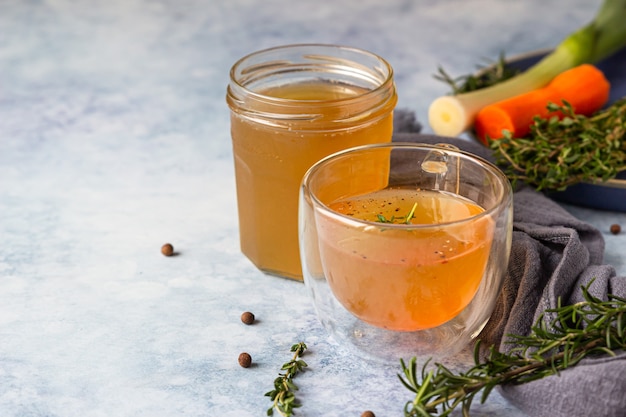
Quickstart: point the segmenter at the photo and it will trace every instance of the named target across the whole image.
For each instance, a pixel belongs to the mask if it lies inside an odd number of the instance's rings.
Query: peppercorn
[[[375,417],[375,415],[372,411],[366,410],[368,411],[364,411],[361,415],[361,417]]]
[[[252,313],[248,311],[245,312],[241,314],[241,320],[244,324],[249,325],[253,324],[255,320],[255,315]]]
[[[244,352],[239,355],[238,360],[240,366],[244,368],[249,368],[252,362],[251,356],[248,353]]]
[[[174,254],[174,250],[173,246],[169,243],[165,243],[161,248],[161,253],[165,256],[171,256]]]
[[[612,224],[610,227],[610,232],[615,235],[619,234],[621,231],[621,226],[618,224]]]

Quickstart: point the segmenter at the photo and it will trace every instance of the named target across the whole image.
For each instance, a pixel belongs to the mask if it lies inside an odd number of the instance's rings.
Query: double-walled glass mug
[[[256,52],[241,59],[232,66],[226,100],[231,110],[231,131],[236,179],[241,250],[257,267],[267,273],[302,280],[302,272],[299,252],[297,218],[299,185],[306,170],[317,161],[334,152],[359,145],[392,141],[392,113],[397,101],[392,68],[385,60],[371,53],[353,48],[331,45],[306,44],[283,46]]]
[[[507,267],[512,235],[512,193],[509,181],[499,169],[485,160],[450,146],[403,143],[392,143],[361,146],[339,152],[325,158],[313,165],[303,178],[300,197],[300,241],[305,284],[310,292],[319,318],[325,327],[334,337],[365,357],[396,362],[402,357],[445,358],[457,353],[479,334],[492,313]]]

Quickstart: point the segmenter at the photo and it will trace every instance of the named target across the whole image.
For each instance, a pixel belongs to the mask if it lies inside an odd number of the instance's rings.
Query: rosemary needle
[[[478,74],[469,74],[454,78],[450,75],[440,66],[438,68],[438,73],[434,75],[434,78],[447,84],[451,88],[453,96],[485,88],[497,84],[513,77],[521,72],[521,69],[514,68],[507,64],[504,54],[502,52],[496,62],[487,62],[488,66],[478,66]]]
[[[418,373],[415,357],[407,364],[401,359],[402,373],[398,375],[403,385],[415,394],[414,400],[407,402],[404,408],[405,417],[449,416],[456,407],[461,407],[464,416],[469,416],[470,407],[475,397],[481,392],[480,401],[484,402],[492,390],[498,385],[508,383],[521,384],[553,375],[558,375],[560,371],[574,366],[584,358],[593,354],[603,354],[614,355],[617,351],[626,349],[626,299],[610,295],[606,302],[591,295],[586,287],[582,287],[584,301],[571,305],[560,305],[556,308],[547,310],[537,321],[528,336],[510,335],[510,342],[515,346],[509,353],[499,352],[492,346],[485,361],[480,362],[479,351],[480,343],[476,344],[474,354],[475,365],[466,372],[455,374],[441,364],[435,364],[435,369],[427,371],[428,362]],[[547,324],[544,319],[548,314],[553,318]]]
[[[407,216],[393,216],[388,220],[383,214],[377,214],[377,221],[383,223],[396,223],[398,220],[405,224],[410,224],[415,214],[418,204],[419,203],[415,202]]]

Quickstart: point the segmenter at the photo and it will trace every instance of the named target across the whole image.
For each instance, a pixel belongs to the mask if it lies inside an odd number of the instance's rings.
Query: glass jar
[[[397,101],[392,68],[384,59],[366,51],[343,46],[316,44],[302,44],[277,47],[253,53],[237,61],[230,71],[230,81],[227,91],[227,102],[231,111],[231,132],[236,179],[241,251],[261,270],[270,274],[301,280],[302,274],[298,244],[298,196],[300,183],[306,170],[321,158],[343,149],[359,145],[392,141],[393,110]]]

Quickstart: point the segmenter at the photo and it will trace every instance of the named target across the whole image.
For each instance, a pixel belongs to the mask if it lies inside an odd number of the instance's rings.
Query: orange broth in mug
[[[319,233],[320,255],[326,278],[334,295],[345,308],[360,319],[375,326],[393,330],[412,331],[436,327],[454,318],[472,301],[483,277],[490,251],[494,224],[490,216],[478,216],[485,210],[469,200],[451,193],[397,188],[388,188],[359,196],[339,200],[327,205],[335,212],[370,222],[363,226],[346,225],[330,216],[316,215]]]

